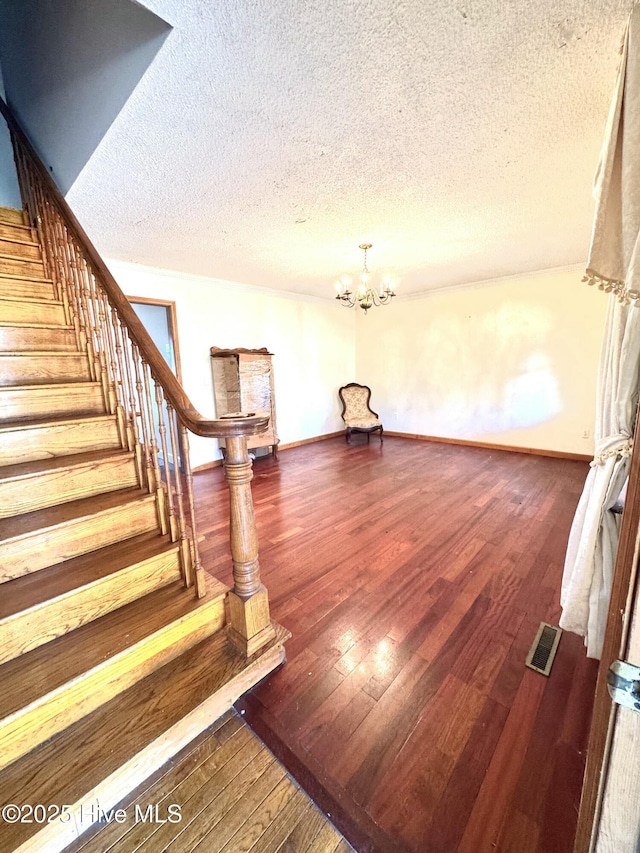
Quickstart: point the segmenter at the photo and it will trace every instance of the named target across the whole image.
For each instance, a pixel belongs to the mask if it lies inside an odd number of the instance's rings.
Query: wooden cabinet
[[[272,355],[265,349],[224,349],[212,346],[211,353],[216,412],[218,417],[233,412],[267,412],[270,417],[269,426],[266,432],[253,436],[247,436],[248,448],[271,447],[273,457],[277,459],[277,448],[279,441],[277,430]],[[224,440],[220,439],[220,445],[224,452],[225,445]]]

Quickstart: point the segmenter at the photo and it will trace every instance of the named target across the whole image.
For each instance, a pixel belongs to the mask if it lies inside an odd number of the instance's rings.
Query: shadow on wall
[[[13,157],[13,150],[8,129],[3,119],[0,119],[0,206],[20,209],[22,204]]]
[[[50,166],[63,193],[67,192],[152,62],[172,28],[169,24],[134,0],[93,0],[89,3],[78,0],[22,0],[18,3],[0,0],[0,51],[7,98],[39,152]]]

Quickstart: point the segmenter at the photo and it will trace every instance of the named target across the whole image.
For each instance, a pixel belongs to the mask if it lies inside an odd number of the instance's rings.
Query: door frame
[[[167,308],[169,331],[173,344],[176,376],[181,386],[183,385],[179,344],[177,317],[176,302],[171,300],[127,295],[127,300],[131,303],[137,303],[150,305],[154,305]],[[187,457],[187,447],[186,449],[182,430],[178,428],[178,447],[182,461]],[[181,460],[179,467],[181,469],[185,466]]]
[[[636,594],[637,576],[636,542],[640,524],[640,435],[633,445],[627,491],[622,518],[603,648],[598,673],[581,799],[573,853],[590,853],[597,837],[604,787],[606,781],[617,708],[609,696],[606,681],[607,673],[612,663],[619,658],[624,660],[632,619],[632,605]],[[634,435],[638,434],[637,414]]]
[[[176,302],[164,299],[160,299],[144,297],[140,297],[128,295],[127,300],[131,303],[137,303],[160,306],[168,308],[169,329],[174,348],[174,354],[176,369],[176,375],[178,380],[182,385],[182,376],[178,334]]]

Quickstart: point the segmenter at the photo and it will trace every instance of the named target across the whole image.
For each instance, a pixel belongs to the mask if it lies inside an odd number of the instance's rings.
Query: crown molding
[[[173,279],[177,279],[202,286],[210,286],[258,295],[325,305],[335,299],[330,293],[326,296],[316,296],[271,288],[240,282],[131,262],[108,258],[104,261],[111,270],[123,269]],[[568,265],[457,284],[438,287],[413,293],[397,292],[398,302],[426,299],[439,294],[483,288],[511,282],[567,273],[577,273],[583,276],[585,269],[584,263]]]
[[[202,286],[213,286],[238,292],[245,292],[263,296],[269,296],[282,299],[292,299],[297,301],[326,304],[328,298],[265,287],[256,285],[164,268],[141,264],[129,261],[124,261],[106,257],[105,262],[117,279],[116,271],[120,269],[141,272],[145,274],[154,275],[170,279],[179,280]]]
[[[568,265],[526,272],[512,274],[505,276],[468,282],[455,285],[448,285],[431,289],[407,294],[397,293],[399,301],[407,301],[427,298],[438,294],[482,288],[512,282],[566,273],[579,273],[581,277],[585,271],[585,263]]]

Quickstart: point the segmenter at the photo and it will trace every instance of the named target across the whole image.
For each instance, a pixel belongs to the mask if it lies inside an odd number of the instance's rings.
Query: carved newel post
[[[251,491],[252,463],[248,454],[246,436],[231,436],[226,438],[225,475],[229,486],[230,500],[230,532],[234,582],[234,588],[229,594],[230,615],[229,638],[245,655],[250,656],[275,636],[275,631],[271,623],[267,591],[261,582],[258,557],[258,547],[254,511]]]

